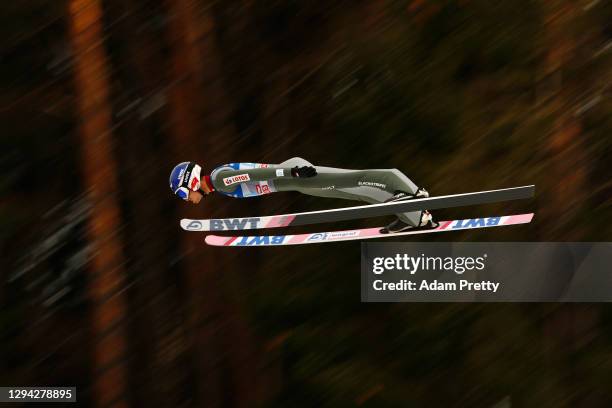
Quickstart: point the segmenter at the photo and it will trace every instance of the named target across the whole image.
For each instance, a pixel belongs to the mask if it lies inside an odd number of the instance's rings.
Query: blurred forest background
[[[432,240],[605,241],[612,237],[610,164],[612,160],[612,2],[601,0],[363,0],[341,1],[274,0],[26,0],[0,4],[0,166],[0,271],[0,385],[76,385],[81,406],[244,407],[431,407],[440,406],[513,407],[536,406],[573,407],[608,406],[612,403],[612,309],[604,304],[360,304],[359,244],[354,242],[293,248],[208,248],[200,235],[181,231],[179,218],[264,215],[353,204],[285,193],[247,201],[208,196],[198,208],[179,201],[168,190],[169,170],[179,161],[196,160],[207,170],[231,161],[277,163],[297,155],[320,165],[351,168],[397,167],[435,195],[536,184],[536,200],[435,212],[437,218],[499,215],[535,210],[533,225],[427,237]],[[329,229],[387,223],[388,218],[317,227]]]

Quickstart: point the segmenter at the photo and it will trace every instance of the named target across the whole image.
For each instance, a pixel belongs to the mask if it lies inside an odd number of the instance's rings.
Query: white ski
[[[525,214],[457,220],[445,221],[440,222],[438,227],[430,229],[422,229],[397,233],[387,234],[380,233],[381,227],[327,232],[322,232],[292,235],[236,236],[224,236],[210,235],[206,236],[205,241],[208,245],[217,246],[273,246],[296,245],[366,239],[384,238],[449,231],[495,227],[530,223],[534,215],[533,213]]]
[[[486,191],[441,196],[385,203],[338,208],[333,209],[298,213],[256,217],[216,219],[181,219],[181,228],[190,231],[220,231],[261,229],[293,226],[367,218],[414,211],[456,207],[530,198],[534,196],[535,186],[526,186]]]

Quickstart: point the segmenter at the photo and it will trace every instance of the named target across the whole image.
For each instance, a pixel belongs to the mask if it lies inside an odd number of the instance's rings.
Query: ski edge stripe
[[[452,223],[452,221],[446,221],[441,223],[437,229],[443,230],[449,227]]]
[[[288,215],[269,216],[271,217],[270,221],[266,224],[265,224],[264,228],[272,228],[285,227],[291,224],[295,218],[296,217],[293,213]]]
[[[238,236],[232,236],[234,237],[230,237],[230,238],[225,244],[224,242],[224,246],[231,246],[233,242],[237,240],[238,238]]]

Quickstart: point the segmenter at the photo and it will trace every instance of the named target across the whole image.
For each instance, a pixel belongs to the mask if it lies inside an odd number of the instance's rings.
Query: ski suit
[[[397,191],[401,191],[411,194],[415,194],[418,188],[409,178],[397,169],[374,169],[356,170],[316,166],[304,159],[295,157],[278,164],[240,163],[232,163],[223,165],[216,168],[211,172],[210,181],[215,190],[219,193],[238,198],[254,197],[280,191],[296,191],[307,195],[361,201],[372,204],[382,202],[390,198]],[[317,176],[306,178],[294,178],[291,174],[291,169],[296,166],[314,166],[317,172]],[[397,215],[401,220],[413,226],[418,225],[421,217],[421,211],[401,213]]]

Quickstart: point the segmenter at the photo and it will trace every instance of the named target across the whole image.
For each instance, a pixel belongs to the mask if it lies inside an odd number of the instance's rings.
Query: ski
[[[274,246],[297,245],[367,239],[385,238],[450,231],[497,227],[530,223],[534,215],[533,213],[526,214],[492,217],[444,221],[440,222],[438,227],[430,229],[424,229],[388,234],[383,234],[379,232],[382,227],[338,231],[322,232],[292,235],[252,236],[224,236],[210,235],[206,236],[205,241],[208,245],[215,246]]]
[[[437,209],[490,203],[529,198],[533,197],[535,189],[533,185],[519,187],[433,197],[385,203],[374,204],[298,213],[256,217],[213,219],[181,219],[181,227],[186,231],[218,231],[247,230],[286,227],[329,222],[335,222],[355,219],[368,218],[412,211]]]

